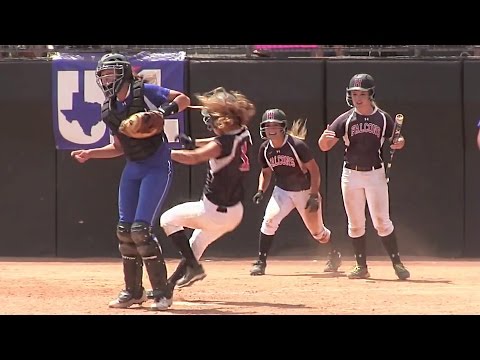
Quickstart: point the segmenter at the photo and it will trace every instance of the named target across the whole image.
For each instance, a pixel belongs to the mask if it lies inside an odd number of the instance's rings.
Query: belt
[[[216,210],[218,212],[223,213],[227,213],[228,209],[227,207],[223,206],[218,206]]]
[[[377,165],[368,167],[362,166],[358,166],[347,163],[344,166],[345,168],[358,171],[370,171],[374,170],[379,169],[382,167],[382,164]]]

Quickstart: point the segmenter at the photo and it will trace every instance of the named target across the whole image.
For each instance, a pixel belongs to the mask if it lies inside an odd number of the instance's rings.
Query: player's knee
[[[279,225],[277,222],[273,221],[270,219],[264,219],[261,226],[261,232],[266,235],[274,235],[276,232],[279,226]]]
[[[118,238],[120,242],[127,243],[132,243],[133,241],[131,237],[131,228],[132,224],[131,223],[123,222],[119,222],[117,225],[116,233]]]
[[[349,225],[348,228],[348,235],[353,238],[356,238],[364,235],[366,231],[365,226],[357,227],[356,227]]]
[[[375,228],[379,236],[382,237],[386,236],[392,233],[394,229],[393,223],[389,220],[379,224]]]
[[[134,222],[131,227],[131,237],[134,243],[138,246],[153,241],[153,237],[151,233],[151,229],[150,224],[149,224],[145,222]]]
[[[155,241],[152,233],[150,224],[143,222],[133,222],[131,229],[131,233],[132,239],[136,246],[137,251],[141,255],[144,260],[153,260],[157,258],[161,258],[161,251],[158,243]]]
[[[131,223],[119,222],[117,225],[117,236],[119,240],[119,250],[122,257],[127,258],[134,258],[138,255],[137,251],[136,246],[132,239],[131,234]]]
[[[164,231],[167,236],[169,236],[174,233],[180,231],[184,229],[183,227],[174,225],[173,223],[174,217],[174,213],[167,211],[160,217],[160,225]]]

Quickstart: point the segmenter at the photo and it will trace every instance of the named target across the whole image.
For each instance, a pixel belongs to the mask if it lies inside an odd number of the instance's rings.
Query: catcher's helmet
[[[260,125],[260,135],[262,139],[267,139],[266,130],[266,128],[265,124],[268,123],[277,123],[281,124],[283,133],[286,133],[287,125],[287,119],[286,115],[282,110],[278,109],[267,109],[262,116],[262,119]]]
[[[133,78],[131,65],[126,56],[116,53],[109,53],[102,56],[97,65],[96,72],[96,77],[97,83],[107,98],[111,98],[118,93],[124,83],[131,80]],[[113,73],[101,74],[102,70],[113,70]],[[113,81],[109,80],[113,77]]]
[[[375,95],[375,85],[374,80],[372,76],[368,74],[355,74],[350,80],[349,85],[346,90],[346,101],[349,106],[353,107],[352,99],[351,95],[351,91],[355,90],[368,91],[371,100],[373,100]]]

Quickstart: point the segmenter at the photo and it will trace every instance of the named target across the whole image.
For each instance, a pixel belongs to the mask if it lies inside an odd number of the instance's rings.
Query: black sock
[[[184,229],[170,235],[169,237],[177,248],[182,256],[185,260],[186,264],[191,267],[195,267],[199,265],[197,260],[194,255],[189,243],[189,241],[186,235]]]
[[[353,247],[356,261],[359,266],[363,266],[365,267],[367,266],[366,257],[366,237],[367,236],[363,235],[357,238],[351,238],[352,240]]]
[[[274,235],[266,235],[261,232],[260,231],[259,240],[259,260],[265,263],[268,256],[268,253],[271,247],[274,237]]]
[[[172,285],[175,285],[178,280],[182,278],[185,274],[187,268],[186,266],[186,262],[185,258],[182,258],[174,272],[171,275],[168,279],[167,282]]]
[[[337,249],[336,244],[333,239],[333,237],[331,234],[330,241],[325,245],[327,245],[329,250],[328,252],[328,256],[334,256],[338,254],[339,252]]]
[[[393,232],[389,235],[384,237],[381,237],[382,243],[393,264],[396,264],[401,263],[398,248],[395,232]]]

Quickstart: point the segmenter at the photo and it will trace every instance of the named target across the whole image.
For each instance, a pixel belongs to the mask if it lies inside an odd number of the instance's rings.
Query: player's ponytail
[[[307,119],[304,120],[300,118],[293,122],[291,129],[287,131],[288,134],[299,139],[304,140],[305,140],[307,133],[307,126],[306,128]]]

